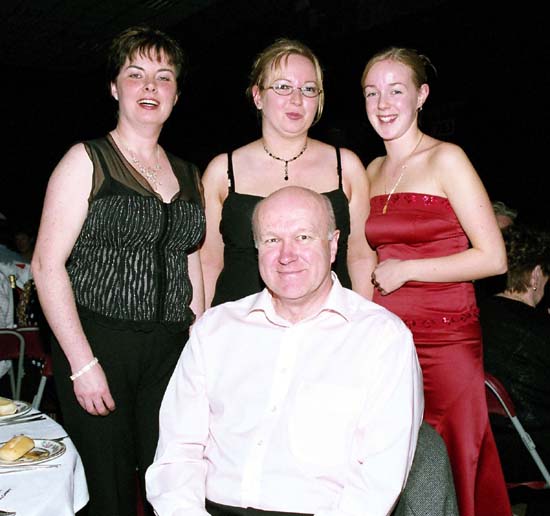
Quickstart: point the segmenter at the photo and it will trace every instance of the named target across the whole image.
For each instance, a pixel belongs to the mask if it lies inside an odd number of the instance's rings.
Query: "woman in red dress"
[[[378,256],[378,263],[371,275],[375,289],[374,300],[400,316],[412,331],[424,377],[425,401],[425,419],[444,437],[450,457],[461,516],[510,516],[511,510],[497,450],[489,423],[485,397],[481,334],[472,280],[506,272],[506,256],[503,241],[485,188],[468,158],[459,146],[430,137],[418,128],[418,114],[428,96],[427,69],[430,60],[410,49],[390,48],[376,54],[368,63],[361,78],[369,121],[384,142],[386,155],[373,160],[366,170],[370,182],[371,210],[366,225],[366,236]]]

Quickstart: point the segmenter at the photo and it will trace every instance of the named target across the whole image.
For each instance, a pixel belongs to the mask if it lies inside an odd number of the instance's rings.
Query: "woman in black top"
[[[514,402],[518,417],[535,442],[538,451],[546,465],[550,466],[550,384],[548,377],[550,366],[550,315],[536,309],[544,294],[544,289],[550,274],[550,238],[547,232],[516,224],[503,230],[508,260],[507,285],[503,292],[483,300],[480,304],[480,316],[483,334],[485,369],[500,379]],[[541,480],[541,474],[521,442],[516,432],[507,420],[494,417],[492,423],[505,475],[507,481]]]
[[[363,164],[355,154],[347,149],[339,149],[308,136],[309,129],[321,116],[324,104],[323,75],[318,59],[308,47],[298,40],[280,39],[271,44],[258,55],[252,68],[247,94],[254,105],[261,120],[261,137],[231,152],[215,157],[206,168],[203,178],[206,206],[207,228],[205,242],[201,249],[201,258],[204,274],[206,307],[237,299],[260,291],[264,286],[259,275],[256,251],[252,237],[251,216],[255,205],[262,199],[281,187],[292,185],[306,187],[326,195],[333,206],[337,226],[340,231],[337,256],[333,268],[343,286],[351,288],[368,298],[372,297],[373,286],[369,276],[377,258],[364,237],[364,224],[369,212],[368,185]]]
[[[183,54],[178,44],[164,33],[145,27],[133,27],[120,34],[111,45],[108,66],[111,94],[118,103],[118,121],[115,129],[104,137],[74,145],[55,168],[48,185],[32,267],[41,304],[55,337],[53,352],[55,377],[64,423],[84,462],[90,494],[89,515],[134,514],[136,505],[135,474],[137,468],[142,478],[154,455],[158,436],[158,413],[164,391],[187,338],[188,328],[204,308],[203,284],[197,248],[203,236],[205,225],[198,168],[166,152],[158,143],[160,133],[178,98],[178,82],[183,64]]]

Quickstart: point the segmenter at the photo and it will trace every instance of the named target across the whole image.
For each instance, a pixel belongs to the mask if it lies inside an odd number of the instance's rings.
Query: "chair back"
[[[459,516],[455,490],[451,467],[445,443],[439,434],[428,423],[423,422],[420,428],[415,452],[411,469],[404,489],[391,516]]]
[[[485,376],[485,381],[488,410],[490,414],[495,414],[509,418],[514,428],[517,432],[530,455],[536,464],[544,480],[542,481],[532,481],[528,480],[521,482],[507,483],[507,488],[512,488],[520,486],[525,486],[534,489],[550,489],[550,474],[542,459],[536,450],[536,446],[528,432],[524,428],[517,416],[515,406],[511,397],[500,380],[486,371]]]
[[[516,416],[516,410],[513,401],[503,385],[496,377],[486,372],[485,374],[486,396],[489,413],[492,413],[511,418]]]
[[[10,360],[12,365],[9,371],[11,387],[13,399],[20,400],[22,381],[24,374],[24,365],[25,349],[26,345],[24,337],[14,329],[2,328],[0,331],[0,360]],[[15,368],[15,363],[18,366]]]
[[[51,352],[44,336],[41,328],[34,326],[26,328],[19,328],[19,333],[23,335],[26,343],[25,352],[25,357],[30,360],[33,365],[37,366],[40,370],[40,381],[36,392],[33,398],[32,407],[39,410],[45,388],[47,379],[53,376]]]

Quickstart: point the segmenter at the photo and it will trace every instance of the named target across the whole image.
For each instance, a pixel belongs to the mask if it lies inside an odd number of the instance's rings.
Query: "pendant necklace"
[[[272,158],[276,160],[284,162],[285,166],[285,170],[284,181],[288,181],[289,177],[288,176],[288,164],[299,158],[305,151],[307,148],[307,138],[305,144],[305,145],[297,155],[287,160],[284,159],[274,155],[267,149],[266,144],[262,142],[263,147],[265,152]]]
[[[382,210],[382,214],[385,215],[387,211],[388,205],[391,197],[400,183],[407,168],[407,162],[417,150],[423,138],[424,133],[422,133],[417,143],[410,154],[406,157],[405,162],[401,167],[401,172],[398,178],[391,189],[387,197],[384,205]]]
[[[157,175],[162,168],[160,162],[160,147],[157,142],[156,151],[156,163],[154,168],[143,165],[134,152],[129,148],[121,137],[116,128],[113,132],[114,132],[124,148],[128,153],[132,164],[137,171],[146,179],[153,189],[154,191],[158,191],[158,187],[162,185]]]

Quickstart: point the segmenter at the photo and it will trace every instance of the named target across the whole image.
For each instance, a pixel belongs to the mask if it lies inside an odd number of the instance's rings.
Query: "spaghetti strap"
[[[341,158],[340,149],[339,147],[335,147],[337,159],[337,170],[339,182],[339,189],[342,189],[342,173]]]
[[[233,169],[232,158],[232,151],[228,151],[228,167],[227,171],[228,179],[228,188],[230,192],[234,193],[235,191],[235,185]]]

